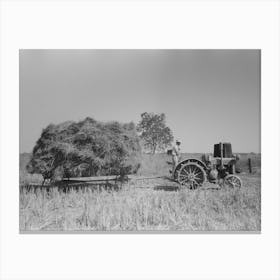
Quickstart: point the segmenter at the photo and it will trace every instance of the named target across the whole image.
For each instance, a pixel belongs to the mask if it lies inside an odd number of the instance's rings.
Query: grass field
[[[206,183],[204,187],[197,190],[178,189],[178,185],[167,178],[169,177],[149,180],[133,180],[121,185],[116,185],[108,183],[100,184],[87,184],[76,189],[72,188],[65,189],[56,187],[42,188],[27,187],[32,180],[40,183],[40,175],[27,175],[22,171],[19,200],[20,204],[20,231],[41,230],[63,231],[74,230],[112,231],[117,230],[129,231],[138,230],[206,231],[261,231],[261,190],[260,157],[255,156],[253,174],[248,174],[245,169],[241,175],[243,186],[240,190],[224,188],[219,190],[215,184]],[[164,155],[145,155],[139,175],[168,175],[169,166],[166,162],[169,158]],[[246,166],[244,158],[244,169]]]

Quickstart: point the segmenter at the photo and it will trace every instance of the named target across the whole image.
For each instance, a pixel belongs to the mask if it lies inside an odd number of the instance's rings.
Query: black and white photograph
[[[19,122],[20,152],[19,173],[19,232],[130,232],[203,232],[215,231],[226,232],[261,232],[261,152],[260,91],[261,51],[256,49],[73,49],[20,49],[19,54]]]
[[[90,0],[36,1],[24,0],[18,1],[2,0],[0,4],[0,246],[0,279],[57,279],[102,279],[213,280],[232,279],[280,280],[280,173],[280,74],[280,34],[279,30],[280,2],[263,0],[220,0],[94,1]]]

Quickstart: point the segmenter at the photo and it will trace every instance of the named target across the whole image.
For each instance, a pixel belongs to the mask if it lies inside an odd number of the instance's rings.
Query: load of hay
[[[110,175],[119,175],[123,176],[130,173],[136,173],[140,166],[139,161],[141,150],[139,139],[134,123],[123,124],[116,122],[99,122],[91,118],[87,118],[79,122],[67,122],[56,125],[52,124],[48,126],[44,129],[33,150],[31,159],[27,167],[28,172],[42,174],[44,179],[51,179],[67,177],[93,176]]]

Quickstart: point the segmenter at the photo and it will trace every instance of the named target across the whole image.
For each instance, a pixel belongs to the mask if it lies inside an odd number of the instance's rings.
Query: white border
[[[171,279],[280,279],[279,266],[280,262],[279,245],[280,231],[279,202],[279,127],[279,1],[161,1],[125,2],[105,1],[101,2],[79,1],[1,1],[1,187],[0,191],[1,207],[1,252],[0,267],[2,279]],[[258,235],[100,235],[20,235],[18,231],[18,60],[19,48],[185,48],[189,49],[206,48],[249,48],[262,49],[262,233]]]

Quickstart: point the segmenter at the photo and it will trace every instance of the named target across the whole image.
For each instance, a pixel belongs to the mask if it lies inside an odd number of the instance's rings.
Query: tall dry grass
[[[121,231],[144,230],[162,230],[213,231],[220,230],[243,231],[259,231],[261,227],[261,205],[260,176],[242,176],[244,185],[241,190],[227,189],[218,190],[214,189],[178,190],[176,186],[165,180],[161,181],[136,181],[127,183],[119,190],[105,189],[100,186],[86,186],[78,190],[72,189],[63,191],[55,187],[48,190],[44,188],[30,189],[26,186],[22,186],[20,190],[20,231],[39,230],[66,230]]]

